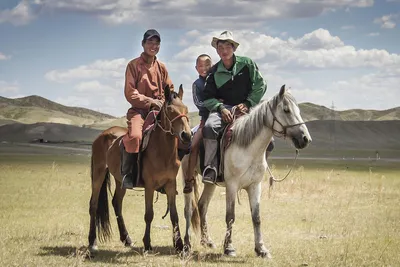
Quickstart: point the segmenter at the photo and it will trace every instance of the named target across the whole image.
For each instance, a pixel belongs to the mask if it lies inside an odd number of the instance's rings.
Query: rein
[[[270,199],[271,188],[273,187],[273,183],[276,182],[281,182],[285,180],[288,177],[296,163],[298,157],[299,151],[300,150],[296,149],[296,153],[294,161],[290,169],[286,175],[283,178],[277,179],[274,177],[270,169],[268,163],[267,165],[267,169],[270,175],[269,182],[269,189],[268,196]]]
[[[284,126],[277,118],[270,104],[268,102],[268,106],[273,116],[273,120],[272,124],[271,129],[274,135],[278,137],[282,135],[285,139],[287,135],[287,129],[293,127],[305,124],[305,122]],[[297,148],[295,152],[296,154],[293,163],[290,169],[284,177],[279,179],[275,178],[271,171],[267,163],[267,169],[270,175],[269,182],[269,188],[268,197],[270,198],[271,189],[273,185],[274,182],[281,182],[285,180],[289,175],[296,164],[299,153],[300,152]],[[282,131],[278,131],[274,129],[274,125],[276,121],[282,128]]]
[[[166,113],[165,108],[162,108],[163,112],[165,117],[169,123],[169,130],[167,130],[160,124],[156,118],[156,126],[158,126],[163,132],[171,134],[176,136],[177,135],[173,132],[172,123],[177,120],[184,117],[185,118],[188,120],[190,119],[184,114],[180,114],[178,115],[174,118],[172,120],[170,119],[169,118]]]

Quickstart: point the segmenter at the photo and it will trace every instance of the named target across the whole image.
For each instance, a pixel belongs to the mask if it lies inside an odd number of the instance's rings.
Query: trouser
[[[144,121],[141,114],[131,109],[128,112],[127,116],[128,132],[123,138],[123,142],[125,147],[126,152],[131,153],[138,153],[139,151],[142,139],[142,132]]]
[[[203,139],[205,151],[204,164],[207,168],[209,166],[218,169],[218,161],[217,156],[218,144],[218,140],[217,140],[219,133],[227,124],[223,121],[219,112],[212,112],[209,116],[205,124],[202,132],[203,134]]]

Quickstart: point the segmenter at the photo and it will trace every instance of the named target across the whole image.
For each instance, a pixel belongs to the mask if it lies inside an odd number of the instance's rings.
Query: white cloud
[[[285,40],[251,31],[234,31],[234,37],[240,44],[237,55],[245,55],[255,60],[268,83],[267,97],[271,97],[283,83],[292,87],[292,91],[300,103],[306,101],[329,106],[333,100],[337,106],[343,108],[365,107],[374,108],[388,108],[398,105],[398,100],[396,90],[400,81],[397,77],[400,73],[400,55],[377,49],[360,49],[347,45],[338,36],[332,36],[326,29],[319,29],[297,38],[292,37]],[[210,44],[212,36],[218,35],[219,31],[204,32],[196,37],[185,40],[190,44],[175,55],[167,64],[168,69],[173,73],[179,73],[182,69],[192,70],[192,79],[184,85],[189,87],[197,75],[193,67],[196,57],[201,53],[209,53],[215,63],[218,57]],[[350,79],[342,73],[344,69],[345,73],[353,73],[356,78]],[[388,99],[380,92],[386,92],[394,98]],[[190,97],[186,103],[195,110]],[[177,75],[179,81],[186,79],[181,75]],[[371,73],[366,75],[360,74],[367,71]],[[318,80],[318,85],[314,84]]]
[[[82,82],[76,85],[75,87],[77,92],[89,95],[94,95],[92,94],[101,95],[108,95],[112,94],[119,93],[119,91],[111,86],[108,85],[104,83],[102,83],[96,80],[91,81],[83,82]]]
[[[374,23],[376,24],[380,24],[381,28],[391,29],[395,28],[396,24],[395,21],[398,17],[398,14],[388,14],[390,15],[385,15],[379,18],[374,19]]]
[[[337,36],[333,36],[326,29],[319,29],[296,38],[292,37],[285,40],[256,32],[244,31],[234,31],[234,37],[240,44],[237,54],[250,57],[257,63],[263,75],[268,81],[268,89],[266,97],[270,97],[275,94],[282,84],[292,87],[292,91],[299,102],[311,102],[329,106],[333,100],[339,108],[367,107],[372,108],[387,108],[395,106],[399,98],[396,91],[400,82],[400,55],[383,50],[373,49],[366,50],[347,45]],[[129,60],[123,59],[110,60],[100,60],[68,70],[54,70],[45,75],[50,80],[59,82],[64,81],[74,82],[75,96],[90,100],[89,107],[104,112],[108,110],[114,115],[124,115],[129,106],[123,95],[124,78],[125,68]],[[183,35],[183,40],[187,45],[171,57],[169,61],[164,61],[176,87],[182,83],[185,89],[184,100],[192,112],[196,110],[192,100],[191,91],[191,85],[198,76],[194,68],[196,58],[199,54],[206,53],[212,57],[214,63],[218,61],[218,56],[210,44],[212,37],[218,35],[220,31],[191,31]]]
[[[287,40],[284,40],[255,32],[243,31],[236,31],[233,36],[240,44],[236,53],[246,55],[256,61],[259,65],[266,64],[271,68],[289,69],[294,68],[303,70],[308,69],[345,68],[374,67],[378,68],[382,67],[399,66],[400,62],[400,55],[396,54],[391,54],[385,50],[372,49],[370,50],[357,49],[352,46],[345,45],[339,37],[333,36],[326,29],[318,29],[297,39],[291,37]],[[215,32],[205,33],[201,36],[188,41],[191,45],[187,47],[175,55],[172,64],[173,67],[177,66],[186,67],[193,66],[193,62],[199,53],[209,53],[215,59],[217,59],[215,51],[210,44],[211,38],[219,33]]]
[[[72,69],[66,70],[54,70],[50,71],[45,74],[45,78],[50,81],[57,82],[65,82],[83,79],[87,79],[106,78],[104,77],[113,78],[120,78],[124,77],[126,66],[129,60],[122,58],[110,60],[98,60],[88,65],[83,65]]]
[[[6,60],[10,58],[10,56],[8,56],[0,52],[0,60]]]
[[[310,0],[305,1],[293,0],[272,0],[268,1],[262,0],[249,1],[237,0],[176,0],[170,1],[146,0],[35,0],[30,4],[25,0],[19,4],[24,6],[26,17],[31,18],[33,9],[38,14],[61,12],[73,12],[97,17],[108,23],[114,24],[129,23],[138,23],[149,26],[159,24],[166,26],[193,28],[201,25],[210,29],[220,28],[225,25],[235,23],[235,28],[251,28],[265,24],[265,19],[278,18],[294,18],[315,17],[331,11],[349,8],[363,8],[374,5],[374,0],[322,0],[318,1]]]
[[[367,36],[374,37],[378,36],[381,34],[378,32],[372,32],[368,34],[367,35]]]
[[[29,0],[23,0],[16,6],[12,9],[10,9],[0,10],[0,24],[8,22],[14,25],[24,25],[28,23],[33,19],[34,19],[34,16],[32,12],[31,7],[28,1]]]
[[[12,83],[0,80],[0,93],[5,95],[5,94],[9,95],[11,94],[15,94],[19,92],[19,86],[17,82],[14,82]]]
[[[400,82],[400,75],[392,75],[389,73],[381,70],[380,72],[364,75],[350,79],[338,81],[330,85],[327,91],[330,92],[328,98],[333,100],[340,109],[356,108],[369,109],[385,109],[400,106],[398,100],[400,97],[400,90],[397,89]]]
[[[345,25],[340,28],[343,30],[350,30],[355,29],[355,26],[353,25]]]

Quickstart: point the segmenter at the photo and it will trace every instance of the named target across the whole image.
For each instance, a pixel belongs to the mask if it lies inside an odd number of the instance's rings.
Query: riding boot
[[[205,139],[203,139],[205,150],[204,165],[206,166],[203,173],[203,183],[208,183],[215,184],[218,173],[217,167],[218,159],[217,160],[218,141],[216,140],[203,138]]]
[[[121,144],[121,168],[122,184],[122,188],[128,189],[132,189],[135,185],[137,171],[137,167],[133,165],[138,163],[137,162],[137,157],[138,153],[127,153],[124,146],[122,142]]]

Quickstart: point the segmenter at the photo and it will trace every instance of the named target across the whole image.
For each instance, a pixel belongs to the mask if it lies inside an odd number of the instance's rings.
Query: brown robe
[[[123,137],[123,140],[126,151],[130,153],[138,153],[142,138],[142,130],[144,119],[148,113],[153,99],[157,99],[164,100],[164,87],[168,84],[173,91],[173,85],[166,68],[164,64],[157,60],[156,57],[152,62],[143,52],[140,57],[134,59],[129,62],[126,69],[125,80],[125,86],[124,91],[126,100],[131,104],[131,106],[126,115],[128,127],[128,134]]]

